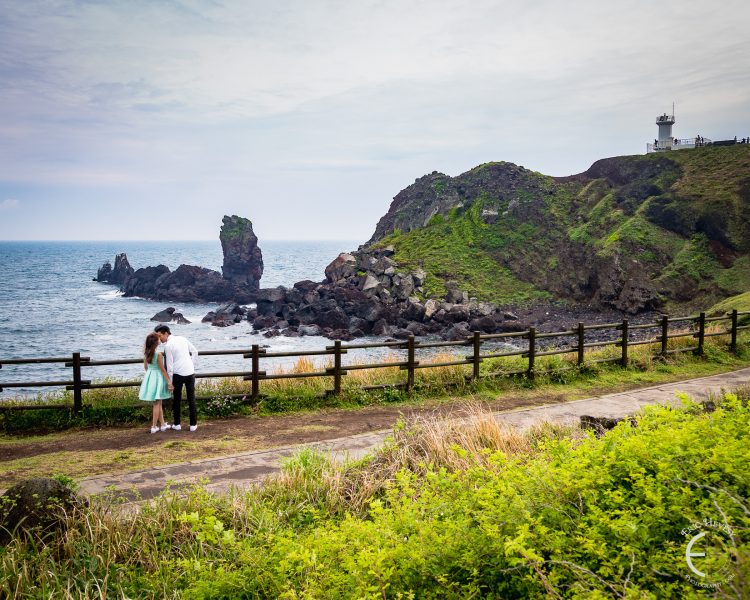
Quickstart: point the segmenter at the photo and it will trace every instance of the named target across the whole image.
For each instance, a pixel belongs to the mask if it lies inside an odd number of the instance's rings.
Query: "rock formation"
[[[234,215],[223,217],[220,238],[224,257],[222,269],[223,278],[242,288],[257,290],[263,271],[262,251],[257,244],[258,240],[253,231],[251,220]]]
[[[133,275],[134,271],[129,262],[125,253],[116,254],[114,270],[108,260],[98,271],[95,281],[119,285],[123,285],[128,278]]]
[[[420,178],[396,195],[388,211],[379,221],[367,246],[387,241],[395,246],[399,256],[412,263],[420,261],[431,276],[442,279],[445,264],[471,258],[477,264],[498,264],[498,285],[487,284],[488,269],[472,269],[470,264],[463,265],[462,285],[482,292],[486,299],[501,296],[508,299],[507,289],[520,290],[509,302],[523,303],[530,293],[540,299],[545,296],[604,309],[613,308],[633,314],[668,307],[688,311],[715,300],[744,292],[750,271],[750,182],[747,168],[750,146],[728,148],[710,148],[659,154],[615,157],[599,160],[583,173],[567,177],[550,177],[507,162],[486,163],[454,177],[435,172]],[[467,232],[463,240],[455,233]]]
[[[457,282],[448,282],[448,293],[445,300],[430,299],[425,302],[420,301],[426,274],[422,269],[410,270],[400,267],[395,261],[393,247],[363,249],[350,253],[342,253],[325,268],[326,280],[321,283],[306,281],[298,282],[291,288],[280,287],[260,289],[257,295],[257,315],[247,315],[255,330],[263,330],[268,337],[281,334],[288,336],[316,335],[347,340],[367,335],[391,336],[401,340],[413,335],[437,334],[448,339],[458,339],[475,330],[486,332],[516,331],[522,328],[517,318],[488,303],[478,301],[459,289]]]
[[[67,517],[72,511],[85,505],[85,501],[81,498],[69,487],[64,485],[55,479],[47,478],[35,478],[20,483],[7,490],[0,498],[0,545],[5,545],[10,541],[12,533],[33,539],[45,543],[55,536],[64,532],[67,526]]]
[[[239,323],[246,318],[250,312],[236,303],[229,303],[218,308],[214,311],[210,311],[202,320],[203,323],[209,323],[213,326],[220,327],[227,327]]]
[[[225,216],[220,235],[224,256],[224,275],[214,270],[192,265],[180,265],[174,272],[164,265],[144,267],[134,271],[124,253],[116,256],[114,270],[108,261],[99,269],[96,281],[120,285],[125,296],[134,296],[162,301],[185,302],[236,302],[244,304],[254,301],[263,269],[262,255],[250,221],[236,216],[229,217]]]
[[[191,322],[185,318],[183,314],[175,311],[177,310],[173,307],[169,307],[155,314],[150,320],[162,323],[166,323],[173,322],[179,324],[190,324]]]

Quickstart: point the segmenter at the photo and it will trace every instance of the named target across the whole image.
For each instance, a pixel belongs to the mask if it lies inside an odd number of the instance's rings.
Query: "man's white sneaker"
[[[173,430],[181,431],[181,424],[174,424],[171,426]]]
[[[190,431],[193,432],[197,430],[197,425],[190,425]]]
[[[160,428],[155,426],[153,426],[152,428],[151,426],[150,433],[152,434],[156,433],[160,431]]]
[[[164,423],[166,424],[161,425],[160,430],[162,432],[167,430],[171,428],[171,426],[172,425]]]

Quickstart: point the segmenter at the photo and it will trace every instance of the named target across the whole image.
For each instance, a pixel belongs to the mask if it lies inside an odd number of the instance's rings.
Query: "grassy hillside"
[[[634,311],[649,308],[693,308],[750,290],[750,145],[741,145],[599,160],[584,174],[567,178],[553,178],[506,163],[487,163],[455,178],[438,175],[423,177],[396,197],[390,211],[377,226],[381,236],[374,244],[394,244],[398,261],[409,266],[423,266],[428,273],[426,295],[442,295],[446,279],[455,279],[473,295],[500,303],[521,302],[555,297],[576,301],[592,301]]]

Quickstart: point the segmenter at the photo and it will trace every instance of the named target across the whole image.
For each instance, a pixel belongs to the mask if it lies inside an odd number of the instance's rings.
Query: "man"
[[[189,406],[190,432],[197,431],[197,412],[195,398],[195,374],[193,355],[197,356],[198,352],[194,346],[185,337],[171,334],[170,328],[166,325],[162,324],[155,327],[155,331],[164,345],[166,361],[166,368],[170,381],[168,389],[173,392],[173,411],[174,417],[172,429],[181,431],[181,401],[183,384],[185,387]]]

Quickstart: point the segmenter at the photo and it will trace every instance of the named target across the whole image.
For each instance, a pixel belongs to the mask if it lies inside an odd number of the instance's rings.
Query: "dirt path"
[[[381,405],[355,409],[333,409],[301,414],[269,416],[250,416],[200,421],[198,431],[166,431],[151,435],[147,426],[94,428],[72,430],[44,435],[14,436],[0,436],[0,490],[27,478],[60,474],[79,480],[98,476],[119,477],[131,472],[162,468],[199,461],[219,460],[224,457],[312,443],[324,443],[391,429],[398,419],[427,414],[435,416],[458,415],[467,402],[466,398],[425,401],[418,405]],[[618,384],[599,389],[566,387],[523,389],[503,392],[500,397],[478,398],[490,411],[501,412],[560,403],[651,386],[658,382],[652,380],[642,383]],[[714,376],[732,381],[732,372]]]
[[[167,466],[144,469],[119,475],[108,474],[86,479],[81,482],[81,490],[91,495],[114,491],[125,500],[138,502],[152,498],[171,486],[198,482],[211,492],[224,492],[233,487],[245,487],[253,485],[281,468],[282,461],[300,448],[299,442],[269,450],[250,451],[217,458],[206,458]],[[739,371],[673,383],[567,402],[548,403],[543,406],[529,406],[495,411],[495,419],[509,427],[522,430],[543,422],[571,425],[579,423],[582,415],[620,419],[634,413],[645,405],[656,403],[680,405],[678,393],[682,392],[697,401],[703,400],[725,389],[733,389],[750,384],[750,367]],[[378,430],[324,440],[317,439],[312,445],[337,457],[359,458],[376,449],[390,432],[390,427]],[[459,410],[451,414],[451,418],[462,418]]]
[[[201,421],[196,432],[189,432],[185,423],[182,432],[168,431],[151,435],[145,426],[114,427],[81,429],[27,438],[22,436],[14,437],[12,443],[0,446],[0,462],[64,451],[79,452],[122,450],[160,445],[167,439],[184,439],[197,443],[216,439],[217,435],[235,439],[244,439],[255,448],[265,448],[332,439],[391,427],[398,418],[430,413],[439,415],[455,412],[467,400],[460,399],[441,403],[430,402],[419,406],[398,405],[365,407],[360,409],[332,409],[310,413],[270,416],[247,416]],[[494,410],[506,410],[520,407],[565,401],[564,394],[512,394],[485,403]]]

